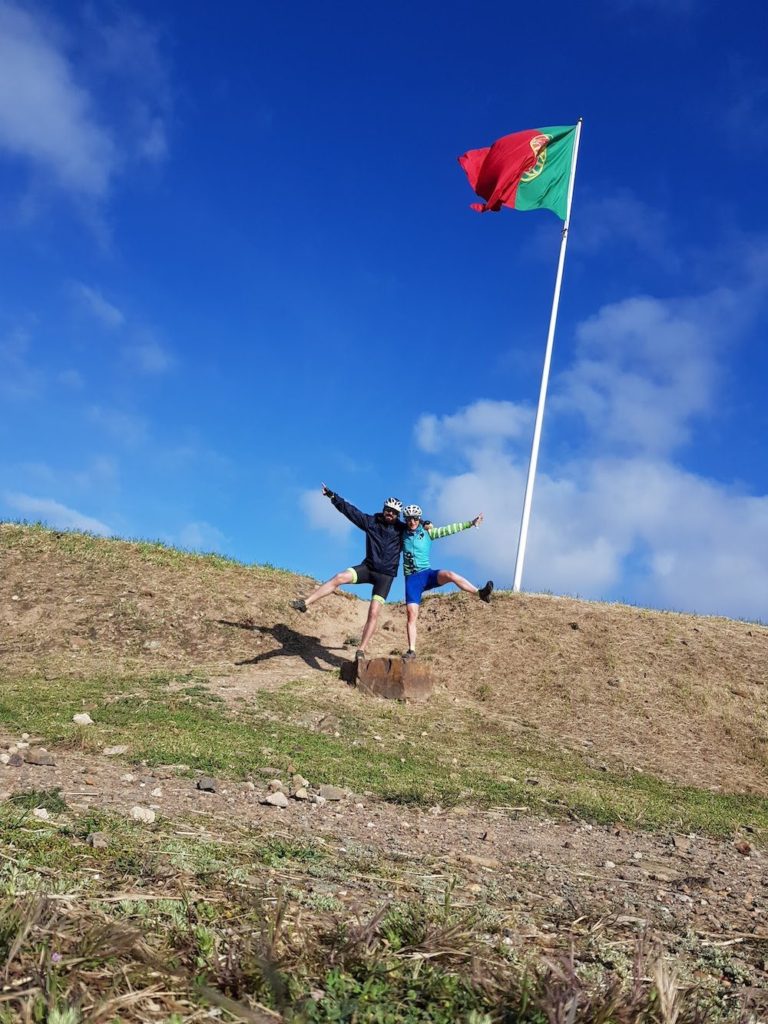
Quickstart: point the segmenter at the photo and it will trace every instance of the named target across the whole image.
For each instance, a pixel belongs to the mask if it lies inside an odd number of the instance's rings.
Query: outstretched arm
[[[339,511],[356,526],[363,530],[368,529],[372,519],[372,517],[362,512],[354,506],[347,502],[336,493],[331,490],[323,483],[322,486],[322,493],[330,499],[335,508]]]
[[[483,513],[479,513],[473,520],[448,525],[441,527],[437,527],[429,526],[428,531],[429,535],[432,540],[438,539],[455,534],[472,527],[476,527],[480,525],[484,517]]]

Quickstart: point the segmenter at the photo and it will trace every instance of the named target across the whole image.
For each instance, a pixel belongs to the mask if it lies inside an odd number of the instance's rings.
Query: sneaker
[[[412,649],[408,649],[403,656],[403,661],[410,661],[416,659],[416,652]]]
[[[361,662],[366,660],[366,656],[364,651],[362,649],[358,649],[355,654],[355,658],[357,662]]]
[[[490,580],[478,591],[478,595],[483,602],[490,603],[491,597],[494,587],[494,582]]]
[[[307,612],[307,606],[305,600],[300,598],[291,602],[291,607],[296,610],[302,612]]]

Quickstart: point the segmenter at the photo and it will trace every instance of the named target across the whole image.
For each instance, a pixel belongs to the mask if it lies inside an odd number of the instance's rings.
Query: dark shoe
[[[478,595],[483,602],[490,603],[491,597],[494,587],[494,582],[490,580],[478,591]]]
[[[307,612],[307,607],[306,603],[304,599],[299,598],[291,602],[291,607],[296,610],[302,612]]]
[[[358,649],[355,654],[355,658],[357,662],[365,661],[366,657],[365,653],[362,649]]]
[[[408,649],[403,656],[403,661],[410,661],[416,659],[416,652],[412,649]]]

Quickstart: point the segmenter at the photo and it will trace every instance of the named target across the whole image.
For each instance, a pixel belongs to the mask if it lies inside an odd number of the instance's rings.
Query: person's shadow
[[[220,624],[270,635],[282,646],[277,649],[264,652],[252,658],[236,662],[237,665],[254,665],[274,658],[296,656],[302,658],[309,667],[322,671],[330,671],[329,666],[338,669],[349,661],[330,652],[336,650],[344,650],[344,648],[327,648],[321,643],[319,638],[302,634],[282,623],[269,627],[259,626],[248,620],[236,622],[229,620],[218,620]]]

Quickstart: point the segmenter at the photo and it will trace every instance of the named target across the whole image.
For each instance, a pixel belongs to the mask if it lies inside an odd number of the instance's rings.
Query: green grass
[[[712,835],[729,835],[746,824],[768,830],[768,803],[756,796],[723,794],[668,783],[644,773],[595,770],[572,754],[513,739],[500,726],[453,709],[450,726],[440,720],[441,710],[435,703],[418,708],[368,702],[359,714],[335,707],[341,725],[339,738],[293,724],[288,717],[311,707],[319,714],[323,709],[296,684],[275,693],[258,692],[245,710],[235,716],[198,678],[172,679],[156,676],[146,678],[96,678],[58,682],[36,678],[6,680],[2,686],[0,715],[7,728],[44,735],[47,745],[71,743],[96,749],[98,745],[129,744],[131,759],[152,765],[182,763],[214,775],[243,779],[269,764],[282,772],[298,770],[312,782],[342,785],[358,792],[371,791],[388,800],[403,804],[451,806],[458,803],[519,808],[555,816],[574,814],[597,823],[621,822],[632,828],[693,830]],[[97,724],[80,729],[71,722],[74,713],[87,709]],[[327,709],[335,708],[330,694]]]
[[[22,546],[27,552],[35,548],[53,547],[85,563],[95,560],[119,564],[134,562],[137,558],[151,565],[178,568],[204,568],[220,571],[248,568],[256,568],[281,575],[294,576],[292,572],[269,563],[258,563],[248,566],[234,558],[214,552],[196,552],[171,546],[160,540],[130,539],[116,537],[106,538],[87,532],[52,529],[41,522],[22,521],[5,521],[0,524],[0,548],[11,549]]]

